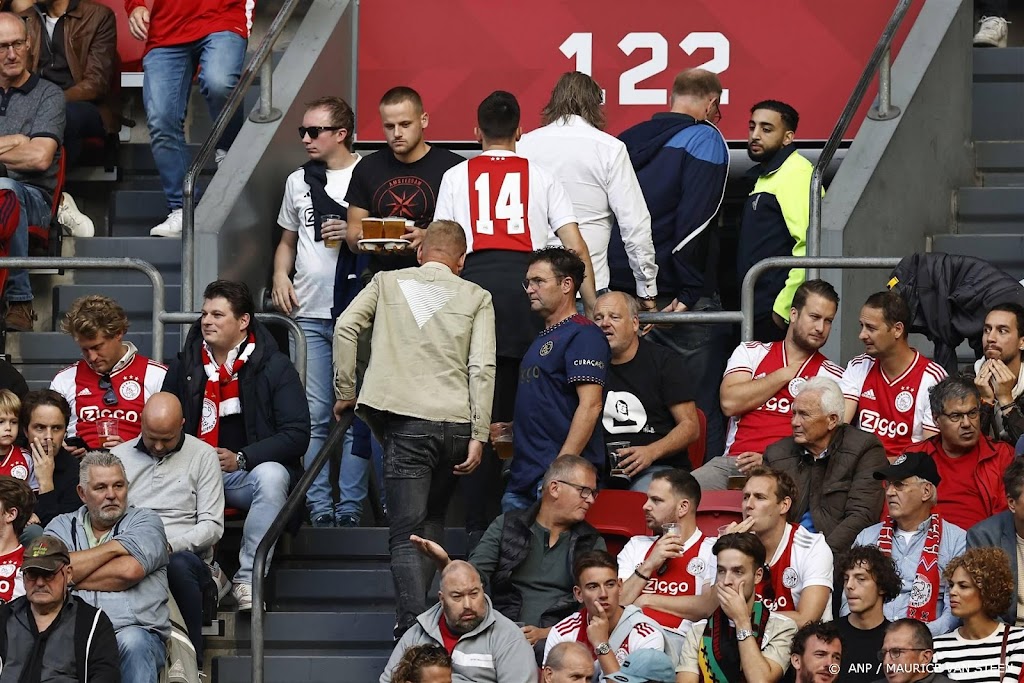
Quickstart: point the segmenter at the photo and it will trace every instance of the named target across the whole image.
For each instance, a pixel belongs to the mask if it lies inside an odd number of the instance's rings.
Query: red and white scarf
[[[916,574],[913,581],[906,617],[928,622],[937,619],[937,606],[940,589],[940,577],[938,557],[942,534],[942,521],[938,512],[931,515]],[[887,516],[880,531],[877,546],[885,555],[891,556],[895,525],[891,516]]]
[[[202,342],[202,357],[204,370],[208,378],[205,387],[199,437],[214,448],[218,447],[220,417],[239,414],[241,410],[238,383],[238,372],[248,359],[255,348],[255,335],[250,332],[244,345],[229,352],[226,362],[222,365],[217,364],[206,342]]]

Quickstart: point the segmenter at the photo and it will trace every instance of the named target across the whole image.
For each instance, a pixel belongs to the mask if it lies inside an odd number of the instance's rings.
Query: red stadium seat
[[[609,489],[603,489],[589,509],[586,520],[600,532],[608,545],[608,551],[616,556],[627,540],[633,536],[649,534],[642,508],[648,499],[645,493],[633,491]]]
[[[60,203],[66,176],[66,157],[65,150],[61,147],[59,157],[55,190],[53,194],[53,201],[50,220],[46,225],[28,225],[29,243],[28,256],[60,256],[61,232],[62,228],[57,222],[56,216]]]
[[[123,0],[94,0],[100,4],[106,6],[114,12],[117,24],[117,49],[120,62],[120,71],[125,72],[142,72],[142,59],[145,47],[145,41],[136,40],[130,33],[128,23],[128,16],[125,10],[125,4]]]
[[[225,507],[224,512],[224,517],[225,521],[236,520],[241,520],[245,518],[245,512],[242,510],[230,507]]]
[[[706,536],[717,536],[719,527],[734,522],[742,521],[742,491],[734,490],[725,490],[721,491],[703,491],[697,513],[697,525]]]
[[[699,429],[699,434],[697,440],[687,448],[692,471],[702,466],[706,455],[707,427],[706,417],[702,410],[698,408],[696,410],[698,419]]]

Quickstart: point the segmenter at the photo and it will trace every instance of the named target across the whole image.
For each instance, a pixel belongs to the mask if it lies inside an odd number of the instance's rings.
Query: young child
[[[20,399],[11,391],[4,389],[0,391],[0,475],[10,476],[26,482],[34,492],[38,492],[39,486],[33,471],[33,460],[29,451],[16,445],[15,441],[18,435],[19,414],[21,406]]]

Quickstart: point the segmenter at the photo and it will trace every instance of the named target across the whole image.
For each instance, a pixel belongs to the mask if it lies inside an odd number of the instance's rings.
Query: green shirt
[[[97,538],[94,533],[89,513],[85,513],[84,524],[86,536],[89,549],[94,548],[103,543],[109,540],[112,530],[112,528],[106,532],[103,536]]]

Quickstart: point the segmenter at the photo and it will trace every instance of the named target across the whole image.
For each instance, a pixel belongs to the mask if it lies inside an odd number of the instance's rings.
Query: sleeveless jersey
[[[34,475],[32,457],[29,451],[13,444],[8,453],[0,462],[0,475],[12,477],[24,481],[36,492],[39,488],[38,483]]]
[[[7,603],[18,597],[25,595],[21,569],[23,561],[24,548],[20,545],[9,553],[0,556],[0,604]]]
[[[716,539],[705,537],[698,529],[690,540],[690,544],[679,557],[666,561],[663,572],[656,571],[643,589],[642,593],[671,596],[695,596],[701,594],[705,576],[715,562],[714,555],[710,552]],[[684,634],[693,625],[690,621],[651,607],[643,607],[644,613],[666,628]],[[649,558],[655,543],[651,543],[643,559]]]
[[[839,383],[843,370],[819,352],[814,352],[799,369],[797,376],[766,402],[754,410],[730,419],[725,454],[734,456],[746,452],[763,453],[769,445],[792,435],[791,418],[792,403],[801,386],[806,380],[816,376],[827,377]],[[739,372],[750,373],[754,381],[788,365],[784,342],[768,343],[748,342],[740,345],[734,352],[728,363],[724,376]]]
[[[102,400],[106,390],[100,388],[101,375],[92,370],[84,361],[79,361],[58,373],[50,387],[62,394],[68,401],[72,409],[68,435],[77,435],[84,439],[90,448],[99,448],[102,444],[97,432],[96,420],[102,417],[114,417],[119,419],[119,435],[122,440],[128,441],[139,436],[141,430],[140,419],[142,409],[149,397],[161,389],[167,367],[147,358],[136,352],[127,364],[111,373],[111,385],[118,402],[114,405],[108,405]]]
[[[833,589],[833,556],[822,534],[809,532],[798,524],[787,524],[782,540],[769,564],[770,576],[755,587],[756,596],[773,612],[795,611],[804,589],[809,586],[820,585]],[[825,608],[821,620],[830,621],[832,612],[830,599]]]
[[[923,441],[929,436],[924,430],[938,431],[931,412],[928,393],[930,388],[947,376],[942,367],[915,351],[915,359],[900,376],[889,379],[874,358],[865,354],[852,359],[845,370],[841,384],[845,398],[859,402],[855,423],[860,429],[877,434],[890,460],[902,453],[913,443]]]

